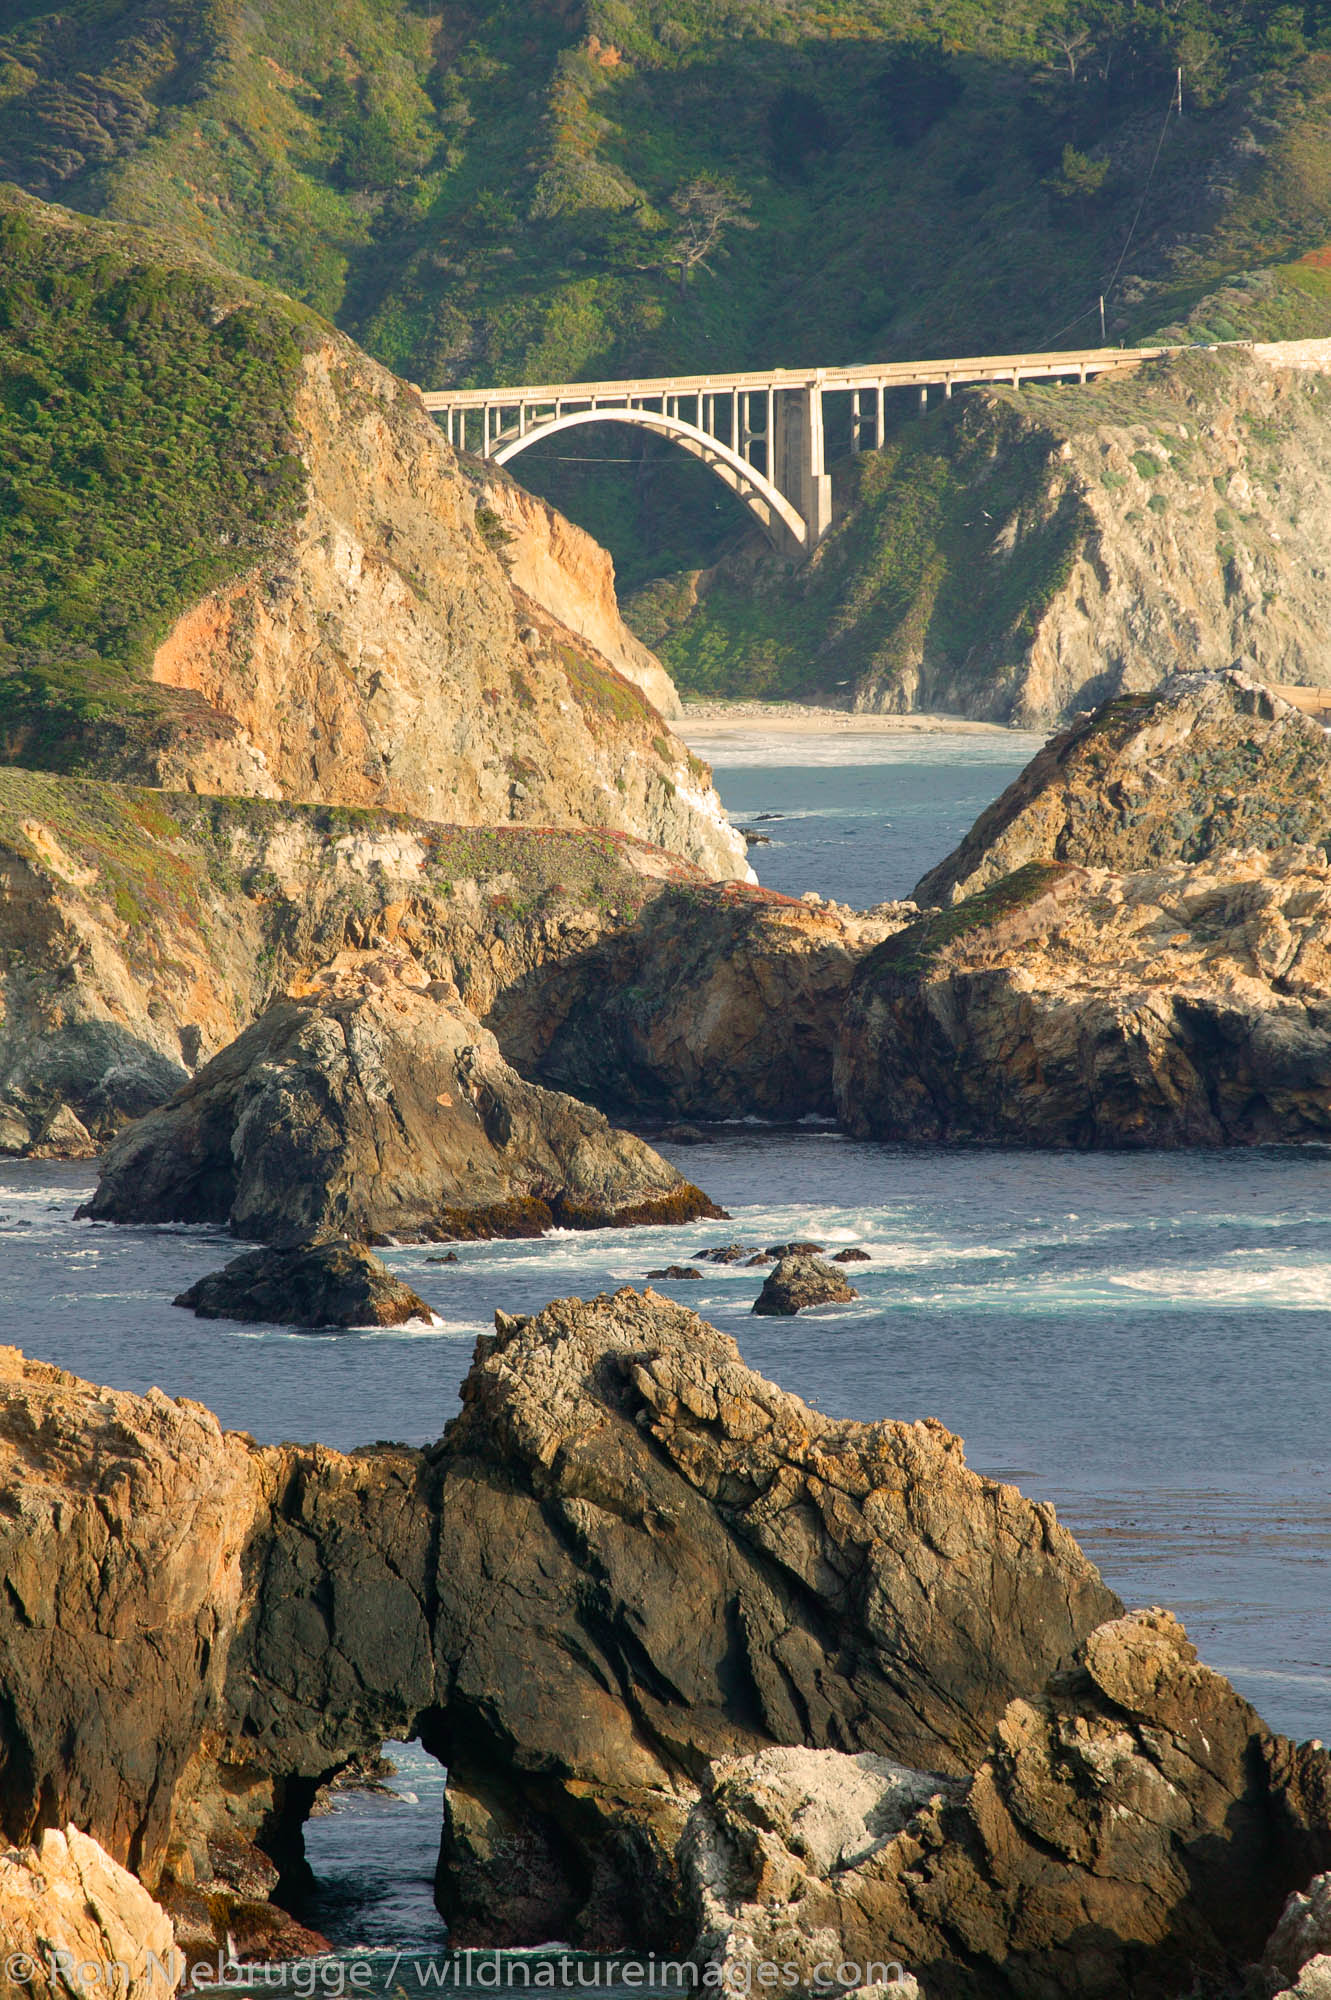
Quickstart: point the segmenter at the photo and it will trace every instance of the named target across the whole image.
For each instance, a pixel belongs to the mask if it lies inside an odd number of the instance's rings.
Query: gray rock
[[[414,1319],[431,1319],[431,1308],[363,1245],[344,1239],[308,1245],[250,1251],[201,1279],[175,1298],[175,1305],[193,1310],[199,1317],[253,1320],[302,1327],[396,1326]]]
[[[766,1278],[761,1291],[752,1308],[754,1315],[792,1317],[802,1310],[822,1305],[852,1302],[860,1296],[839,1271],[820,1257],[802,1255],[784,1255]]]
[[[358,1240],[538,1235],[555,1221],[573,1227],[688,1221],[721,1211],[646,1145],[571,1098],[526,1083],[504,1061],[492,1037],[455,997],[402,954],[345,954],[299,998],[279,1001],[165,1105],[132,1127],[112,1146],[88,1214],[115,1221],[207,1221],[227,1223],[238,1236],[265,1241],[299,1241],[346,1233]]]

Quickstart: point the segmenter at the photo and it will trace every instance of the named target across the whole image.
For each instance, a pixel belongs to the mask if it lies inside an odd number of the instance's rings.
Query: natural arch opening
[[[301,1888],[288,1898],[293,1916],[325,1936],[338,1951],[360,1946],[388,1950],[445,1950],[448,1930],[434,1900],[443,1820],[447,1768],[419,1741],[387,1739],[377,1757],[358,1758],[317,1794],[302,1830],[306,1870]]]

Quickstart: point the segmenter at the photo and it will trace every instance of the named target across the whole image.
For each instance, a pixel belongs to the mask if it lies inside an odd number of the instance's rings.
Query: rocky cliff
[[[836,475],[837,524],[808,565],[792,576],[754,542],[712,571],[668,581],[630,603],[631,619],[684,685],[726,692],[739,662],[754,693],[813,692],[868,711],[941,710],[1024,727],[1051,727],[1116,694],[1144,692],[1179,669],[1220,668],[1247,657],[1263,680],[1331,687],[1331,657],[1325,642],[1331,595],[1325,550],[1331,531],[1331,347],[1323,340],[1296,352],[1190,352],[1112,381],[967,390],[899,429],[883,450],[862,453]]]
[[[616,594],[614,564],[607,550],[544,500],[489,463],[474,473],[482,505],[498,520],[510,539],[500,547],[513,584],[596,651],[613,669],[637,686],[661,715],[673,719],[683,712],[679,696],[664,667],[622,619]]]
[[[1322,726],[1240,670],[1217,674],[1186,673],[1172,676],[1153,692],[1115,698],[1051,740],[996,802],[983,812],[957,849],[923,877],[913,893],[918,904],[947,904],[977,893],[1027,863],[1053,861],[1124,871],[1211,860],[1228,848],[1276,849],[1294,843],[1331,846],[1331,738]]]
[[[618,625],[608,564],[588,567],[591,544],[534,505],[520,541],[524,590],[505,564],[510,538],[413,391],[312,315],[162,239],[77,218],[12,192],[0,199],[4,262],[0,357],[13,389],[0,413],[7,467],[0,538],[0,749],[10,761],[207,792],[391,807],[439,820],[610,827],[661,842],[722,877],[748,876],[742,841],[726,824],[708,778],[636,684],[550,609],[560,599],[644,681],[665,693],[669,685]]]
[[[1032,861],[995,884],[898,932],[861,962],[847,1002],[838,1042],[835,1080],[839,1117],[851,1132],[891,1139],[1087,1146],[1206,1145],[1326,1139],[1331,1124],[1331,872],[1320,849],[1221,854],[1208,861],[1124,874]]]
[[[306,505],[294,527],[258,570],[191,606],[166,634],[151,663],[153,681],[195,694],[239,728],[225,759],[180,742],[154,752],[151,779],[170,787],[390,807],[452,822],[608,826],[666,846],[722,876],[748,875],[742,839],[727,826],[705,768],[672,734],[637,682],[668,683],[646,653],[618,636],[610,579],[561,570],[596,546],[534,504],[526,512],[511,573],[502,515],[482,501],[415,395],[331,334],[305,354],[290,413],[295,449],[307,470]],[[579,621],[610,641],[636,675],[631,681],[548,607],[566,602]]]

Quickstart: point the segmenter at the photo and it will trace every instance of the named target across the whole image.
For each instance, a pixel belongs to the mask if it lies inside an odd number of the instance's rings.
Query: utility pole
[[[1104,294],[1100,294],[1099,299],[1099,314],[1101,338],[1101,345],[1105,347],[1107,343]]]
[[[1183,113],[1183,69],[1180,65],[1177,70],[1177,86],[1176,107],[1177,115],[1182,119]]]

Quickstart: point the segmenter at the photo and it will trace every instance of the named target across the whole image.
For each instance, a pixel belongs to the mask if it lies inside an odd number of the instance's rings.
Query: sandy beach
[[[672,724],[675,732],[687,741],[693,736],[709,740],[758,734],[815,735],[857,735],[937,732],[1004,737],[1017,733],[999,725],[952,715],[921,713],[897,714],[857,713],[791,702],[711,701],[685,703],[683,715]]]

